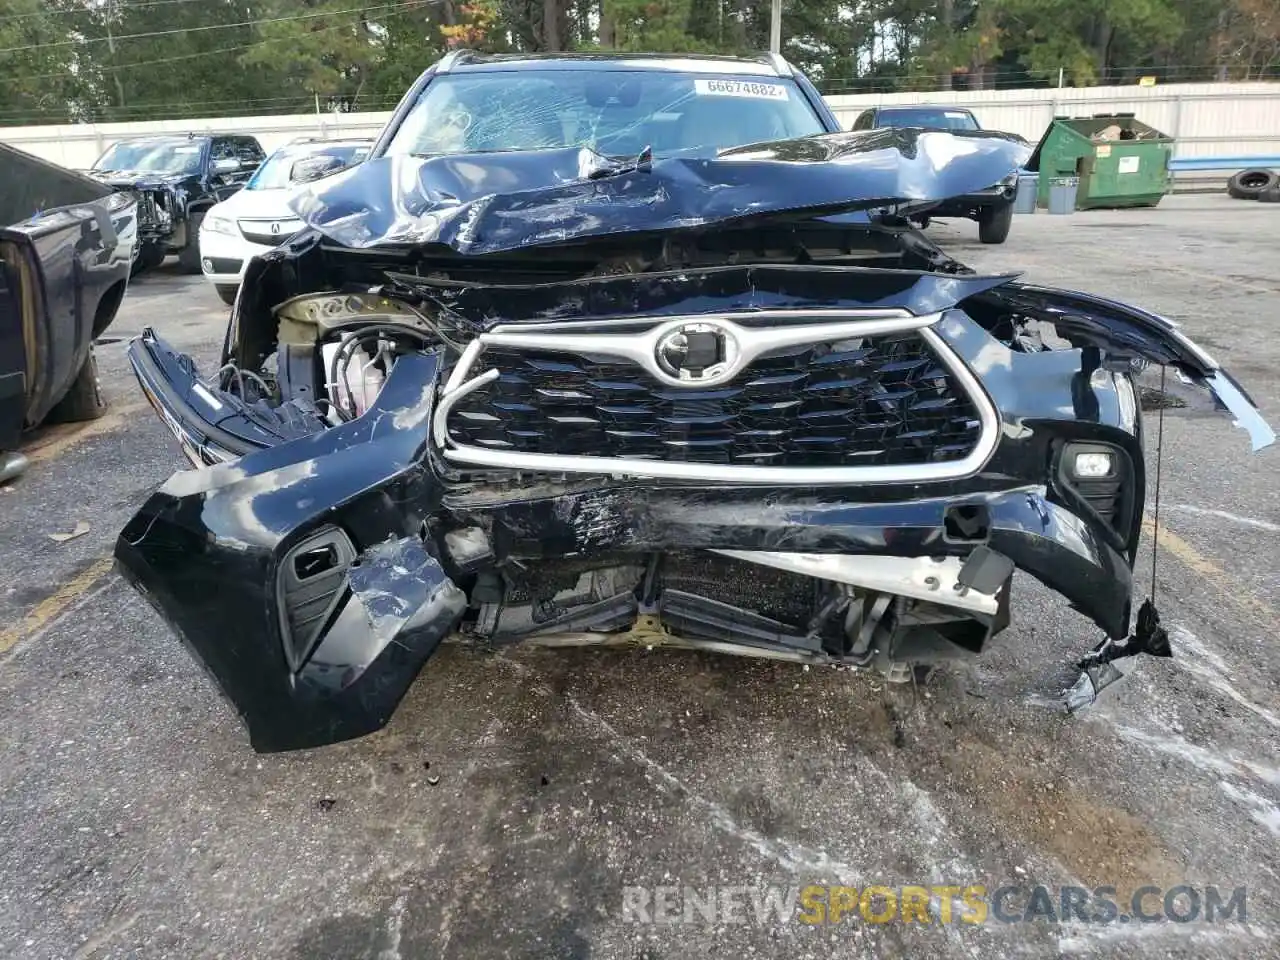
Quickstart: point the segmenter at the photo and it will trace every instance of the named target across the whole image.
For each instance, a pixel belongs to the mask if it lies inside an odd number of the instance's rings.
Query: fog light
[[[1098,479],[1110,476],[1113,470],[1113,459],[1111,454],[1107,452],[1084,452],[1075,454],[1073,466],[1074,476],[1081,479]]]
[[[201,262],[203,271],[207,273],[214,273],[213,266],[211,259],[203,258]]]

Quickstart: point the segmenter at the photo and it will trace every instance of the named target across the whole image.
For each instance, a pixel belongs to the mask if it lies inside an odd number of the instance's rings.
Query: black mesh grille
[[[729,383],[709,389],[666,386],[629,360],[488,347],[472,373],[497,367],[500,379],[462,399],[449,418],[450,434],[456,442],[516,452],[653,459],[671,461],[772,466],[907,465],[961,460],[973,450],[981,432],[976,408],[961,387],[918,334],[854,338],[834,343],[791,347],[758,359]]]
[[[279,233],[270,233],[270,222],[261,223],[250,221],[240,221],[238,225],[242,235],[247,241],[261,245],[274,246],[281,245],[295,235],[296,231],[283,230]]]

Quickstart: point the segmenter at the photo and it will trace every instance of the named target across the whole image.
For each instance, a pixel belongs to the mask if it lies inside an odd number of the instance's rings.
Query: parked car
[[[1259,448],[1275,438],[1237,383],[1169,321],[1132,305],[965,268],[906,221],[914,210],[1000,182],[1018,164],[1016,144],[999,136],[908,128],[842,132],[813,86],[782,59],[631,55],[486,56],[456,51],[426,71],[401,102],[362,165],[298,188],[289,203],[306,228],[248,264],[217,368],[206,372],[149,329],[128,348],[141,387],[194,465],[153,493],[117,539],[118,566],[185,640],[240,712],[260,752],[322,745],[380,728],[446,635],[489,647],[521,642],[671,645],[820,664],[857,664],[909,679],[914,665],[977,655],[1009,624],[1014,569],[1042,579],[1103,631],[1098,657],[1160,649],[1159,615],[1147,604],[1126,642],[1147,478],[1137,381],[1143,364],[1167,364],[1200,394],[1216,397]]]
[[[255,137],[237,134],[190,134],[127,138],[112,144],[94,164],[89,175],[117,189],[130,191],[137,197],[139,246],[134,273],[160,266],[168,254],[176,254],[183,272],[200,273],[199,227],[203,218],[213,205],[237,192],[265,157],[265,152]]]
[[[921,226],[927,226],[930,219],[956,217],[974,220],[978,223],[981,243],[1000,244],[1006,240],[1012,224],[1014,202],[1017,186],[1017,170],[1000,182],[965,196],[950,198],[917,219]],[[975,115],[968,109],[951,105],[913,105],[880,106],[863,111],[854,122],[852,130],[869,130],[884,127],[910,127],[958,132],[975,132],[982,129]],[[1019,167],[1026,163],[1034,149],[1030,143],[1018,134],[993,131],[998,136],[1006,137],[1024,149],[1017,154]]]
[[[136,202],[130,194],[117,192],[92,179],[0,143],[0,226],[0,257],[0,475],[26,429],[46,422],[87,420],[101,415],[106,408],[99,389],[93,345],[115,318],[126,291],[136,242]]]
[[[286,205],[291,187],[336,173],[360,162],[370,151],[374,142],[368,139],[336,140],[303,139],[277,149],[246,182],[243,189],[208,210],[202,222],[200,238],[201,268],[221,299],[230,306],[234,301],[244,268],[253,256],[266,252],[289,239],[303,225]]]

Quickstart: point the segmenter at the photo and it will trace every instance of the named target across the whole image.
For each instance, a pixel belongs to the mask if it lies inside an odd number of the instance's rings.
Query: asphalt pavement
[[[1016,579],[1012,626],[972,668],[937,671],[922,687],[888,687],[873,674],[679,652],[512,650],[497,656],[447,647],[430,662],[386,730],[360,741],[292,755],[255,756],[234,713],[153,611],[109,570],[114,536],[150,491],[186,462],[139,394],[124,361],[124,339],[150,325],[209,365],[218,353],[226,310],[203,280],[166,267],[135,281],[98,357],[112,412],[92,424],[52,428],[30,438],[31,471],[0,494],[0,956],[20,958],[425,958],[1058,957],[1280,957],[1280,448],[1255,454],[1226,417],[1175,408],[1167,412],[1156,592],[1176,657],[1134,663],[1103,703],[1069,718],[1048,703],[1098,632],[1035,581]],[[935,224],[929,232],[966,263],[1130,300],[1173,318],[1245,383],[1273,424],[1280,427],[1280,206],[1180,195],[1153,209],[1019,217],[1005,246],[980,246],[973,223]],[[883,899],[820,925],[766,901],[817,884],[830,906],[871,885],[975,886],[1020,888],[987,923],[874,921]],[[1215,923],[1061,918],[1060,887],[1116,887],[1124,916],[1132,890],[1245,889],[1246,916]],[[1032,907],[1034,886],[1049,888],[1055,921]],[[1139,562],[1139,583],[1151,578],[1150,538]]]

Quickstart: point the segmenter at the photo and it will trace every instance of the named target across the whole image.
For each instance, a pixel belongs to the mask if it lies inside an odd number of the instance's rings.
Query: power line
[[[261,45],[295,39],[291,37],[271,37],[245,43],[209,50],[117,65],[94,65],[103,71],[116,71],[183,61],[209,56],[252,49]],[[398,2],[365,8],[364,13],[387,12],[414,6],[421,0],[402,0]],[[40,75],[24,76],[23,80],[53,79],[79,75],[69,70]],[[357,25],[361,20],[357,19],[318,28],[309,35]]]
[[[352,13],[367,14],[372,9],[368,7],[355,7],[341,10],[311,13],[291,16],[250,20],[227,24],[213,24],[184,28],[154,31],[118,36],[113,38],[103,37],[72,39],[25,45],[7,48],[0,48],[0,54],[23,52],[35,49],[46,49],[50,47],[106,42],[110,39],[117,41],[152,38],[222,29],[259,26],[267,24],[308,20],[342,15]],[[424,0],[407,0],[395,6],[403,7],[412,6]]]
[[[308,92],[293,95],[267,98],[234,98],[218,100],[187,101],[143,102],[122,107],[104,106],[95,108],[98,112],[112,116],[131,113],[154,114],[203,107],[207,108],[231,106],[270,110],[273,104],[301,104],[309,108],[314,95]],[[393,107],[401,99],[400,95],[384,94],[358,96],[352,106],[367,107]],[[42,119],[66,114],[61,110],[18,110],[0,111],[0,119]]]
[[[0,17],[0,22],[4,22],[41,17],[80,15],[88,13],[93,13],[103,8],[86,6],[81,8],[69,9],[43,9],[26,13],[16,14],[8,14]],[[196,3],[208,4],[211,0],[142,0],[142,2],[129,2],[126,8],[130,10],[175,4]]]

